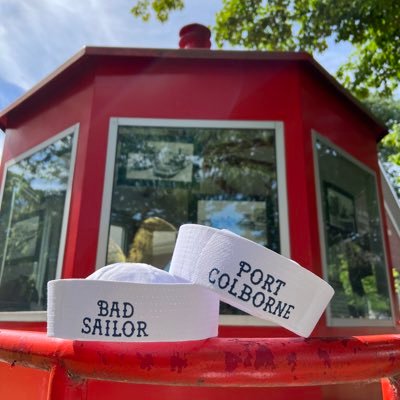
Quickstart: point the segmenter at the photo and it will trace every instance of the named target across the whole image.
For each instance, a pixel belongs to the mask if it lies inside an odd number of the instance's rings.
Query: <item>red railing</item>
[[[200,341],[173,343],[115,343],[74,341],[49,338],[44,333],[7,330],[0,330],[0,361],[16,365],[50,371],[48,399],[60,398],[59,391],[64,390],[62,398],[66,398],[64,387],[70,387],[70,393],[79,390],[79,383],[90,379],[159,385],[220,386],[224,387],[247,386],[267,387],[278,386],[303,386],[376,381],[382,379],[382,386],[385,399],[400,399],[398,381],[396,377],[400,375],[400,335],[386,335],[333,338],[280,338],[260,339],[216,338]]]

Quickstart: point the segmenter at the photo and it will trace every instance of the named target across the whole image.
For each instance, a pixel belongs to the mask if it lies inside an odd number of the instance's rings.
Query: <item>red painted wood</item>
[[[332,338],[311,338],[239,339],[217,338],[201,341],[166,343],[114,343],[73,341],[50,338],[41,333],[1,330],[0,335],[0,361],[37,369],[48,369],[61,362],[63,367],[68,375],[85,379],[94,379],[163,385],[213,386],[244,387],[304,386],[351,382],[374,381],[384,378],[400,375],[400,335],[391,335]]]
[[[95,265],[110,117],[186,119],[282,121],[284,125],[291,257],[317,274],[322,273],[317,217],[311,130],[315,130],[377,172],[376,140],[383,130],[334,86],[304,54],[285,56],[278,53],[218,53],[199,51],[172,52],[119,49],[86,49],[6,113],[7,135],[0,174],[7,161],[76,123],[80,123],[78,148],[72,194],[63,271],[63,278],[84,277],[93,271]],[[105,399],[115,395],[143,397],[147,399],[182,398],[219,400],[245,398],[274,400],[286,398],[335,398],[322,384],[377,379],[388,374],[399,373],[398,335],[346,338],[338,342],[331,339],[300,339],[282,328],[247,326],[221,326],[218,339],[177,344],[106,344],[66,341],[48,338],[30,330],[45,331],[45,323],[16,322],[0,322],[0,380],[7,379],[10,387],[15,387],[13,398],[22,400],[25,388],[16,386],[18,381],[41,388],[45,385],[49,398],[69,398]],[[399,332],[399,327],[328,327],[323,316],[313,334],[320,336],[383,334]],[[71,375],[89,379],[83,382],[71,380]],[[352,388],[346,385],[347,391],[351,399]],[[1,399],[5,389],[0,385]],[[121,383],[114,380],[124,380],[132,383]],[[13,332],[2,328],[19,329]],[[185,386],[168,386],[172,383]],[[309,387],[296,385],[320,385]]]
[[[24,367],[17,363],[14,363],[14,359],[5,363],[0,361],[0,399],[27,400],[46,399],[49,379],[49,375],[47,371],[43,370]]]
[[[58,360],[52,365],[50,372],[49,381],[46,400],[57,400],[61,399],[66,400],[87,400],[87,381],[71,375],[64,367],[62,364],[62,360]]]
[[[176,400],[230,400],[234,399],[269,400],[281,400],[296,399],[321,400],[321,389],[318,387],[286,387],[288,388],[277,387],[201,387],[154,385],[136,384],[132,384],[116,382],[111,383],[106,381],[90,380],[88,383],[88,388],[87,392],[89,400],[108,400],[112,398],[130,399],[131,398],[143,397],[147,400],[171,399]]]
[[[315,129],[377,172],[376,141],[379,128],[344,96],[310,64],[305,57],[270,57],[229,53],[213,57],[208,53],[191,51],[168,53],[153,51],[111,51],[89,49],[82,58],[74,61],[57,75],[35,91],[7,114],[7,132],[2,168],[5,162],[73,124],[80,123],[79,139],[62,276],[66,278],[88,276],[95,266],[104,177],[109,121],[110,117],[280,121],[284,123],[291,257],[317,274],[322,275],[321,257],[317,219],[315,184],[311,137],[311,130]],[[239,337],[292,336],[280,328],[243,326],[234,327],[223,326],[219,335]],[[399,328],[328,328],[323,316],[313,335],[375,334],[396,332]],[[12,323],[0,322],[0,327],[13,327]],[[36,324],[34,329],[44,329],[44,324]],[[32,325],[19,327],[30,330]]]
[[[381,381],[382,392],[383,400],[399,400],[400,398],[400,380],[398,375],[397,377],[387,378],[383,378]]]

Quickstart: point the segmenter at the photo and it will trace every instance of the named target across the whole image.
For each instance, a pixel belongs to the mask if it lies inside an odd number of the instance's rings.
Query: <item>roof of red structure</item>
[[[88,61],[97,57],[123,58],[144,57],[171,59],[202,59],[225,60],[254,60],[277,61],[303,62],[314,68],[315,72],[321,76],[332,85],[333,89],[340,95],[344,96],[376,126],[376,136],[379,141],[387,132],[386,126],[362,104],[334,78],[309,54],[305,52],[281,52],[247,51],[220,51],[204,49],[156,49],[134,48],[98,47],[84,47],[72,57],[10,105],[0,112],[0,128],[4,130],[7,128],[7,120],[10,113],[18,110],[25,103],[34,99],[39,93],[43,93],[48,88],[50,84],[54,84],[70,70],[75,67],[85,65]]]

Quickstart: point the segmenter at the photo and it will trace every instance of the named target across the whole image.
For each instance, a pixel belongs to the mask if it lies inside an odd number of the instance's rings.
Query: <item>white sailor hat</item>
[[[189,283],[164,271],[146,264],[132,263],[118,263],[101,268],[85,279],[64,279],[49,281],[48,286],[48,335],[54,337],[79,340],[131,342],[161,342],[198,340],[216,336],[218,329],[219,300],[218,295],[201,286]]]

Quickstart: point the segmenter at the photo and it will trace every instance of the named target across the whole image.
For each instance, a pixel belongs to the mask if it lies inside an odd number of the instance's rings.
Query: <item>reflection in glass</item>
[[[239,235],[247,238],[265,246],[267,242],[266,205],[265,201],[236,201],[214,200],[198,200],[197,223],[220,229],[227,229]]]
[[[46,310],[46,285],[47,281],[55,278],[64,205],[69,175],[72,144],[72,135],[69,135],[26,158],[10,166],[7,170],[0,213],[0,311],[19,311]]]
[[[317,140],[316,145],[322,200],[327,268],[329,283],[335,288],[335,294],[330,306],[330,310],[332,318],[353,318],[373,320],[386,320],[391,318],[391,312],[385,262],[375,181],[372,174],[359,166],[322,141]]]
[[[279,252],[280,248],[279,237],[277,183],[275,148],[275,132],[271,129],[229,129],[119,126],[118,133],[115,174],[113,189],[107,263],[123,261],[148,263],[163,269],[168,269],[179,226],[185,223],[198,223],[219,228],[226,228]],[[224,312],[239,313],[231,307],[224,306]]]

